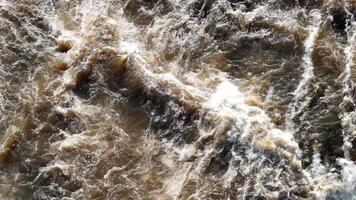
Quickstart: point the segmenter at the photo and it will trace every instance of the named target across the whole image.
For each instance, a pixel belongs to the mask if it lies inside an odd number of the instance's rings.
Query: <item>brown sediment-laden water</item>
[[[296,200],[303,199],[356,200],[356,24],[355,19],[356,1],[352,0],[0,0],[0,200],[72,200],[163,199],[213,200],[217,199]]]

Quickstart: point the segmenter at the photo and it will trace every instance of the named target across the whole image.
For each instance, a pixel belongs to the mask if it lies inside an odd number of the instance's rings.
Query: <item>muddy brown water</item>
[[[87,199],[263,199],[356,199],[356,127],[355,2],[346,0],[314,1],[271,0],[261,1],[235,0],[58,0],[13,0],[1,0],[0,8],[0,199],[8,200]]]

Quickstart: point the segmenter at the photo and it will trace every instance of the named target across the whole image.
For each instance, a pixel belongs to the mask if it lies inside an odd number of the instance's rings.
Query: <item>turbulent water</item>
[[[301,199],[356,200],[356,27],[356,1],[350,0],[0,0],[0,200],[94,199],[98,200],[135,199],[280,199]]]

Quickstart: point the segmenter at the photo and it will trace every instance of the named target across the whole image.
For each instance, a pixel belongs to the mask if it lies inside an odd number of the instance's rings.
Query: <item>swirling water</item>
[[[356,112],[355,17],[356,3],[351,0],[306,1],[301,0],[42,0],[0,0],[0,199],[219,199],[356,199]]]

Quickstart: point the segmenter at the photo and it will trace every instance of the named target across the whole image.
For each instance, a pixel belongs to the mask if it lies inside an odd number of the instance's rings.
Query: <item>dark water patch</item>
[[[297,1],[299,5],[299,6],[307,9],[310,10],[322,7],[323,3],[322,1],[314,0],[299,0]]]
[[[322,159],[328,162],[335,163],[335,159],[343,155],[337,152],[337,149],[341,149],[343,144],[343,140],[341,122],[338,116],[339,112],[338,103],[341,103],[341,99],[335,102],[336,104],[332,106],[327,104],[323,100],[319,100],[314,99],[316,102],[312,102],[315,106],[313,107],[309,107],[308,110],[302,111],[304,112],[301,116],[302,121],[298,122],[297,120],[298,127],[296,135],[301,149],[306,149],[305,157],[302,159],[306,166],[311,160],[310,156],[315,152],[319,152],[323,155]],[[325,112],[325,109],[328,109],[328,112]]]
[[[83,70],[76,75],[76,83],[73,89],[73,92],[80,97],[86,99],[90,98],[93,94],[92,95],[91,85],[94,84],[95,84],[95,79],[96,78],[92,77],[92,72],[91,72],[88,70]]]
[[[217,174],[225,174],[227,169],[228,169],[232,155],[231,151],[234,145],[236,145],[237,144],[232,141],[226,141],[223,145],[223,147],[222,148],[217,150],[218,151],[216,155],[212,158],[206,171],[206,173]]]
[[[247,0],[229,0],[230,4],[231,4],[232,8],[236,9],[240,9],[245,12],[250,12],[254,10],[262,1],[258,0],[257,1]]]
[[[152,99],[146,106],[147,111],[151,116],[151,127],[154,132],[160,137],[170,140],[177,144],[187,144],[191,143],[197,139],[198,135],[198,128],[196,122],[198,120],[198,116],[194,113],[190,113],[183,110],[178,105],[171,102],[168,96],[163,96],[158,98]]]
[[[340,36],[345,36],[347,32],[346,32],[348,27],[350,27],[352,21],[354,21],[354,18],[350,12],[351,11],[346,10],[343,7],[339,8],[336,7],[331,9],[330,14],[332,16],[332,20],[331,23],[333,31],[337,34],[342,35]]]
[[[138,25],[145,26],[149,25],[153,20],[155,16],[158,16],[167,14],[173,10],[174,8],[173,4],[168,0],[149,0],[147,1],[143,0],[129,0],[124,9],[126,15],[131,19]]]

